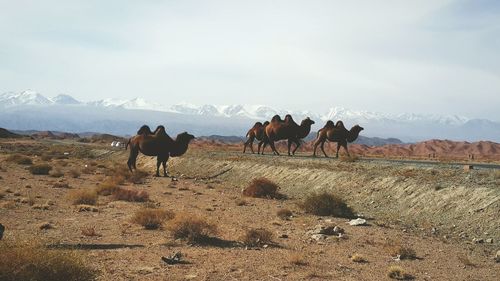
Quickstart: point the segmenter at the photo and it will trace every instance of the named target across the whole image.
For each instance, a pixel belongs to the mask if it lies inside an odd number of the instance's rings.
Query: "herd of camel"
[[[185,132],[178,135],[174,141],[166,132],[164,126],[158,126],[155,131],[151,131],[150,126],[144,125],[138,130],[137,134],[129,139],[126,145],[126,150],[130,145],[130,152],[127,164],[130,171],[136,168],[136,160],[140,152],[148,156],[157,156],[157,161],[156,176],[159,176],[159,169],[162,164],[164,176],[167,176],[167,160],[171,157],[181,156],[187,151],[190,141],[194,139],[194,136]],[[275,155],[280,155],[275,146],[275,141],[288,140],[288,155],[294,155],[301,144],[301,140],[309,135],[312,125],[316,123],[308,117],[303,120],[299,126],[288,113],[283,120],[279,115],[275,115],[271,120],[263,123],[257,121],[246,135],[247,139],[244,145],[243,153],[246,153],[246,148],[249,146],[252,153],[254,153],[253,146],[254,141],[258,139],[258,154],[264,154],[265,147],[269,145]],[[314,146],[313,156],[315,156],[318,144],[326,158],[328,156],[323,148],[326,141],[337,142],[337,149],[336,156],[338,158],[339,148],[343,147],[349,156],[347,143],[355,141],[358,137],[363,128],[358,125],[353,126],[350,130],[346,129],[342,121],[334,122],[330,120],[326,122],[323,128],[318,131]],[[292,144],[296,144],[294,149],[291,153],[291,148]]]

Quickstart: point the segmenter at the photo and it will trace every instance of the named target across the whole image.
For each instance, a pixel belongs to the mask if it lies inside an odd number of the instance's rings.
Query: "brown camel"
[[[146,130],[142,130],[143,133],[130,138],[127,147],[130,143],[130,154],[127,163],[129,170],[136,169],[136,160],[139,153],[141,151],[144,155],[157,157],[157,163],[156,176],[159,176],[159,168],[162,164],[164,176],[167,176],[167,161],[170,156],[175,157],[183,155],[187,150],[189,142],[195,137],[185,132],[178,135],[174,141],[165,131],[165,127],[159,125],[154,134],[148,134]]]
[[[311,129],[311,127],[315,122],[308,117],[302,121],[300,125],[298,125],[289,114],[285,116],[285,120],[281,122],[281,118],[277,115],[274,116],[271,122],[265,129],[266,136],[269,143],[272,149],[275,154],[279,155],[279,153],[276,149],[274,143],[275,141],[284,140],[288,140],[288,156],[294,155],[301,143],[300,140],[308,135]],[[295,143],[296,146],[292,153],[290,153],[292,143]]]
[[[252,128],[246,133],[247,140],[244,144],[244,147],[243,152],[244,154],[248,145],[253,155],[254,152],[253,147],[253,143],[256,138],[259,141],[258,146],[258,154],[260,154],[261,147],[265,142],[265,133],[264,131],[266,126],[271,122],[267,121],[266,120],[263,124],[260,122],[256,122]]]
[[[328,157],[324,149],[324,145],[327,140],[331,142],[336,142],[337,144],[336,159],[338,156],[340,146],[343,146],[349,157],[350,155],[348,151],[347,144],[354,141],[358,138],[360,132],[365,129],[358,125],[352,126],[351,130],[347,130],[344,125],[342,121],[338,121],[335,125],[330,119],[323,128],[318,131],[317,137],[314,143],[314,148],[313,157],[316,157],[316,150],[318,145],[321,144],[320,148],[326,157]]]

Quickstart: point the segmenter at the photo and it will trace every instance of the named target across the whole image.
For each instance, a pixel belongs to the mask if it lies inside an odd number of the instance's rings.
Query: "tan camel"
[[[157,161],[156,176],[159,176],[159,168],[162,164],[164,176],[167,176],[167,161],[170,156],[175,157],[183,155],[187,151],[189,143],[195,137],[185,132],[178,135],[174,141],[165,131],[165,127],[159,125],[154,134],[149,134],[144,130],[139,134],[129,139],[126,148],[130,143],[130,154],[127,163],[129,170],[136,169],[136,160],[139,153],[140,152],[148,156],[157,156]]]
[[[265,138],[266,136],[264,131],[266,126],[271,122],[268,121],[263,122],[265,123],[257,122],[256,122],[252,128],[246,133],[247,141],[244,143],[244,147],[243,152],[244,154],[248,145],[253,155],[254,152],[253,147],[253,143],[256,138],[259,141],[258,146],[258,154],[260,154],[260,152],[262,144],[265,144]]]
[[[347,144],[354,141],[358,138],[360,132],[365,129],[358,125],[352,126],[351,130],[347,130],[344,125],[342,121],[338,121],[335,125],[330,119],[323,128],[318,131],[317,137],[314,143],[314,148],[313,157],[316,157],[316,152],[317,146],[321,144],[320,148],[326,157],[328,157],[324,149],[324,145],[327,140],[331,142],[336,142],[337,144],[336,159],[338,156],[340,146],[343,146],[349,157],[350,155],[348,151]]]
[[[267,140],[272,149],[275,154],[280,155],[276,148],[273,142],[281,140],[288,140],[288,156],[294,155],[296,151],[300,145],[300,140],[308,135],[311,129],[311,127],[315,122],[308,117],[302,121],[300,125],[298,125],[289,114],[285,116],[285,120],[281,122],[281,118],[277,115],[274,116],[271,122],[265,129]],[[292,143],[295,143],[296,146],[292,153],[290,153]]]

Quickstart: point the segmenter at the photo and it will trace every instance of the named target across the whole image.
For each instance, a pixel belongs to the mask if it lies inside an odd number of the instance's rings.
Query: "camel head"
[[[306,119],[302,120],[301,125],[302,127],[302,125],[305,126],[310,126],[316,123],[308,117]]]
[[[362,131],[363,129],[364,131],[364,128],[358,125],[354,125],[356,126],[353,126],[351,130],[354,132],[358,133]]]

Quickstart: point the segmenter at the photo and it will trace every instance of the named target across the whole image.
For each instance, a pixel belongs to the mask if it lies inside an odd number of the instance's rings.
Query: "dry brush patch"
[[[131,202],[145,202],[149,201],[149,195],[146,191],[142,190],[124,189],[126,188],[117,188],[112,194],[112,198],[116,200],[119,200]]]
[[[350,218],[354,217],[354,213],[352,209],[343,201],[343,199],[331,193],[324,192],[310,195],[306,198],[302,204],[302,206],[305,212],[320,216],[332,216],[344,218]]]
[[[204,218],[196,215],[185,213],[176,214],[174,218],[169,221],[167,225],[167,228],[175,239],[181,239],[185,240],[190,243],[200,243],[202,244],[209,240],[212,236],[218,233],[217,226],[213,223],[208,221]]]
[[[15,163],[21,165],[30,165],[33,163],[30,157],[24,155],[18,154],[12,154],[6,158],[6,161],[9,162]]]
[[[279,186],[273,182],[268,179],[264,178],[258,178],[252,180],[250,184],[243,190],[243,195],[250,197],[261,198],[265,198],[278,199],[284,197],[278,193]]]
[[[291,219],[289,218],[292,217],[293,213],[288,209],[281,209],[277,211],[277,216],[282,219],[285,220]]]
[[[399,257],[399,259],[404,260],[404,259],[408,260],[412,260],[417,258],[417,256],[415,250],[409,246],[405,245],[401,245],[400,243],[397,243],[390,241],[386,244],[386,248],[391,256],[394,257]]]
[[[408,274],[401,266],[393,265],[395,266],[390,266],[388,270],[387,276],[390,278],[398,280],[411,280],[415,278],[410,274]]]
[[[94,205],[96,204],[98,199],[98,195],[96,191],[92,189],[80,189],[76,190],[72,190],[72,191],[68,193],[68,197],[71,201],[73,205],[82,205],[80,204],[89,205]]]
[[[135,212],[134,216],[133,216],[131,221],[142,226],[146,229],[156,229],[160,228],[164,221],[172,219],[176,216],[172,211],[162,209],[144,208]]]
[[[52,170],[52,166],[48,164],[44,163],[40,164],[36,164],[29,167],[29,171],[34,175],[48,175],[51,170]]]
[[[273,244],[273,233],[270,231],[266,229],[262,228],[253,228],[248,230],[247,230],[245,234],[243,235],[242,240],[243,244],[250,247],[261,247],[265,245],[268,245]]]
[[[73,251],[50,250],[34,243],[28,243],[5,241],[0,241],[0,248],[0,280],[6,281],[29,280],[64,280],[71,281],[76,280],[80,281],[95,280],[98,272],[89,266],[81,252]]]

